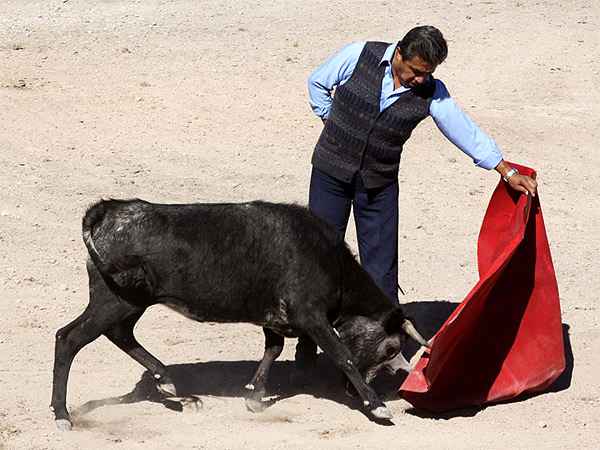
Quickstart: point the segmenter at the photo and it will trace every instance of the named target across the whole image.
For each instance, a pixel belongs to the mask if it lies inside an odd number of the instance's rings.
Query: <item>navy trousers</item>
[[[393,302],[398,304],[398,181],[384,188],[366,189],[359,173],[351,183],[342,182],[313,167],[311,178],[309,196],[309,208],[325,219],[345,236],[351,209],[354,216],[361,264],[371,276],[375,282]]]

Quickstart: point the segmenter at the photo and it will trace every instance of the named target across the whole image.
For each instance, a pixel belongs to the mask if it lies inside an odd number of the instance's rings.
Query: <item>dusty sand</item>
[[[389,1],[235,1],[4,0],[0,4],[0,212],[0,296],[2,303],[0,334],[0,449],[171,448],[597,448],[600,437],[600,374],[598,308],[600,221],[597,144],[600,140],[600,8],[595,0],[421,1],[410,5]],[[420,414],[394,395],[404,376],[378,378],[373,384],[394,414],[393,426],[372,423],[337,384],[336,371],[325,357],[320,357],[317,383],[306,389],[292,389],[286,384],[295,342],[289,340],[267,386],[275,402],[261,415],[245,411],[242,389],[255,368],[262,349],[262,330],[251,325],[196,324],[161,306],[150,309],[137,326],[138,339],[172,370],[186,401],[161,399],[142,368],[102,337],[85,348],[74,361],[67,400],[75,423],[72,433],[58,431],[49,409],[55,331],[78,316],[87,303],[86,252],[80,236],[80,220],[87,206],[101,198],[139,198],[159,202],[214,202],[259,199],[306,204],[311,152],[322,126],[307,104],[306,79],[312,70],[347,42],[355,40],[395,40],[417,24],[432,24],[442,29],[450,44],[450,56],[437,72],[459,104],[499,145],[508,159],[537,169],[540,197],[559,284],[569,364],[564,375],[548,392],[483,408],[469,408],[440,416]],[[400,282],[406,293],[400,300],[419,314],[428,337],[477,282],[476,238],[487,203],[498,180],[497,174],[477,168],[442,136],[429,119],[419,126],[405,150],[400,175],[401,199]],[[357,248],[352,229],[347,241]]]

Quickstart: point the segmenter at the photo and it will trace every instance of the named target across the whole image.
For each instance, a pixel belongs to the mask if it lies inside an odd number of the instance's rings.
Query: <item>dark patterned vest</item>
[[[366,188],[374,188],[387,186],[397,180],[400,158],[403,146],[418,123],[429,115],[429,108],[435,89],[435,82],[432,75],[426,83],[403,93],[393,104],[381,111],[379,109],[382,82],[386,66],[380,63],[384,53],[389,44],[380,42],[367,42],[360,56],[355,69],[348,81],[336,88],[331,109],[327,121],[315,148],[312,159],[314,167],[341,181],[351,182],[359,171]]]

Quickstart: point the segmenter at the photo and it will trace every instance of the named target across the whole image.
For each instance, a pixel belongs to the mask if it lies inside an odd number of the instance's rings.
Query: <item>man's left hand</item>
[[[527,195],[532,194],[530,195],[535,196],[537,191],[537,182],[532,178],[528,176],[517,173],[513,173],[508,179],[507,183],[511,188],[515,190],[523,193]],[[508,174],[511,170],[511,166],[503,160],[494,168],[502,177]]]
[[[535,197],[537,190],[537,182],[532,178],[528,176],[520,174],[513,174],[508,180],[507,184],[513,189],[521,192],[527,195],[531,194],[531,195]]]

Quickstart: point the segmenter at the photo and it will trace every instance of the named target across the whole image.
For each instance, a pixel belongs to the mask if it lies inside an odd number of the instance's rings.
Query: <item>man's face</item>
[[[437,66],[423,60],[420,56],[416,55],[410,59],[405,61],[402,57],[399,48],[397,48],[392,59],[392,72],[394,79],[396,89],[402,86],[408,88],[413,88],[423,83],[435,70]]]

